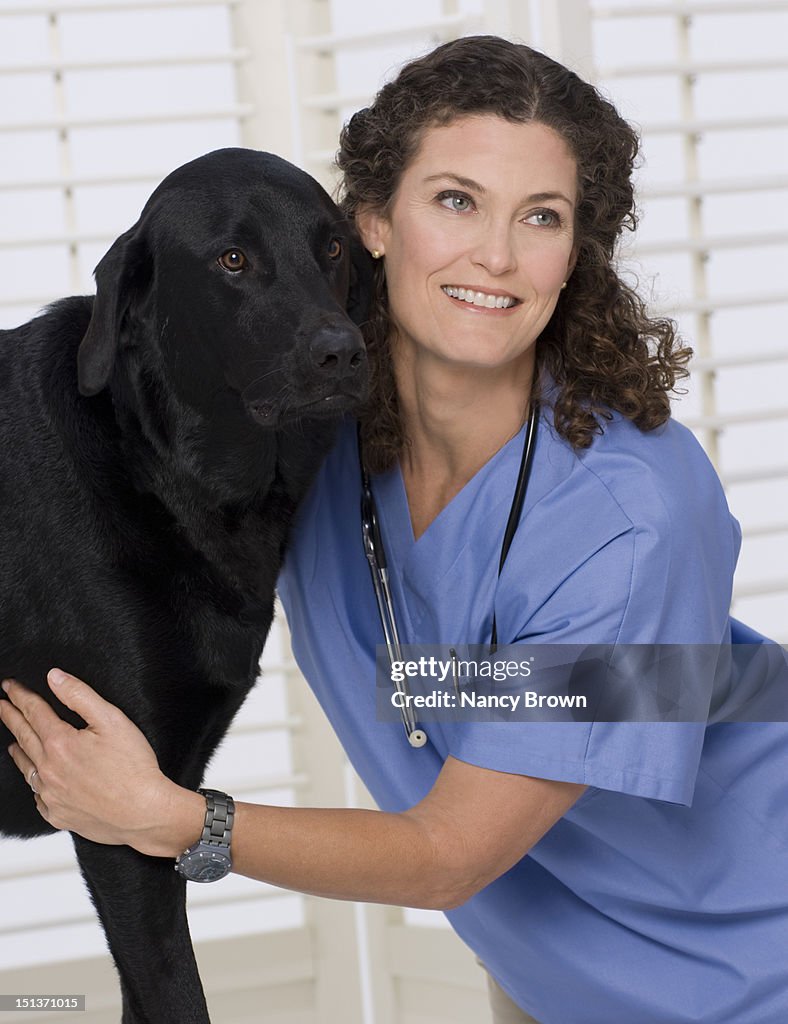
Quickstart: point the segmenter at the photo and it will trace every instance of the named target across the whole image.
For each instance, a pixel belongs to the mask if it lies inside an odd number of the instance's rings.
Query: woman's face
[[[412,356],[435,358],[459,366],[514,369],[513,361],[532,369],[534,343],[553,313],[562,286],[574,264],[575,160],[559,134],[539,123],[515,124],[494,115],[478,115],[427,129],[415,158],[405,170],[387,214],[361,213],[357,221],[367,247],[383,251],[390,308],[396,331],[395,359],[400,345],[408,347]]]

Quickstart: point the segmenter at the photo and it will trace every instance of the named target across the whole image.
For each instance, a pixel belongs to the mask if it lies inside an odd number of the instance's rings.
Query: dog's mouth
[[[320,415],[332,415],[338,412],[343,412],[357,405],[359,401],[359,395],[336,394],[307,402],[298,409],[298,414],[311,416]]]
[[[307,418],[313,419],[335,417],[349,411],[358,405],[362,398],[359,394],[335,393],[303,401],[291,400],[286,402],[263,399],[247,402],[246,407],[253,420],[261,426],[273,427]]]

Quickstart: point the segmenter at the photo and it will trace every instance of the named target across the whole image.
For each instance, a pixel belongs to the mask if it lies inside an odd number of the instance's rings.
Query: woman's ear
[[[380,212],[370,207],[363,207],[355,212],[354,220],[358,233],[365,248],[377,258],[385,254],[388,235],[388,221]]]

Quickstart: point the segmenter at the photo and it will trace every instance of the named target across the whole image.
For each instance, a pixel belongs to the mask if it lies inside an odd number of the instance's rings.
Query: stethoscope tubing
[[[370,569],[377,605],[390,665],[393,669],[394,662],[402,660],[401,645],[397,627],[386,559],[378,524],[370,483],[366,471],[362,469],[362,529],[365,553]],[[427,741],[427,734],[419,728],[410,700],[409,690],[404,681],[399,680],[396,673],[391,672],[396,692],[402,697],[400,712],[408,741],[412,747],[423,747]]]
[[[393,667],[394,661],[402,661],[402,652],[395,619],[392,613],[393,601],[389,585],[387,569],[379,569],[376,573],[373,569],[373,582],[386,645],[388,653],[390,666]],[[419,729],[415,714],[409,700],[410,696],[409,690],[404,681],[399,681],[398,675],[392,672],[397,693],[402,697],[401,714],[408,742],[414,747],[423,746],[427,740],[426,733]]]
[[[386,557],[369,476],[362,462],[360,424],[358,430],[358,448],[361,479],[361,522],[365,555],[369,566],[377,605],[390,665],[402,660],[401,644],[397,627]],[[532,402],[526,426],[523,450],[516,484],[504,534],[498,572],[500,576],[520,519],[532,466],[538,422],[538,418]],[[409,699],[410,695],[406,682],[397,680],[397,674],[392,672],[393,682],[397,692],[402,698],[400,711],[408,742],[415,748],[424,746],[428,738],[426,732],[418,727],[418,723]],[[490,654],[497,648],[497,629],[495,613],[493,609]]]
[[[532,402],[525,430],[523,450],[513,497],[504,533],[498,570],[498,576],[500,577],[515,534],[518,527],[532,468],[539,417],[536,413]],[[493,608],[490,650],[491,655],[497,648],[497,626],[495,612]]]

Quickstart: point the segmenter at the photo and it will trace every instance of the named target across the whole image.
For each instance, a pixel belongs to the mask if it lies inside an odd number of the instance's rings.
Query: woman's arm
[[[235,871],[289,888],[335,898],[444,910],[460,905],[518,861],[576,801],[586,787],[488,770],[448,757],[430,793],[416,807],[398,814],[367,810],[284,808],[243,804],[238,805],[238,838],[233,840]]]
[[[449,757],[427,797],[402,814],[356,809],[293,808],[237,803],[232,845],[234,871],[285,888],[328,897],[444,910],[460,905],[518,861],[578,799],[585,786],[487,770]],[[39,811],[55,827],[68,829],[101,843],[127,844],[146,854],[174,858],[200,836],[206,804],[200,795],[177,786],[161,773],[154,754],[141,732],[121,712],[72,675],[57,683],[54,670],[49,681],[59,700],[87,721],[87,729],[77,730],[62,721],[42,699],[16,682],[6,689],[11,702],[0,700],[0,718],[18,740],[11,750],[15,762],[27,779],[36,767]]]

